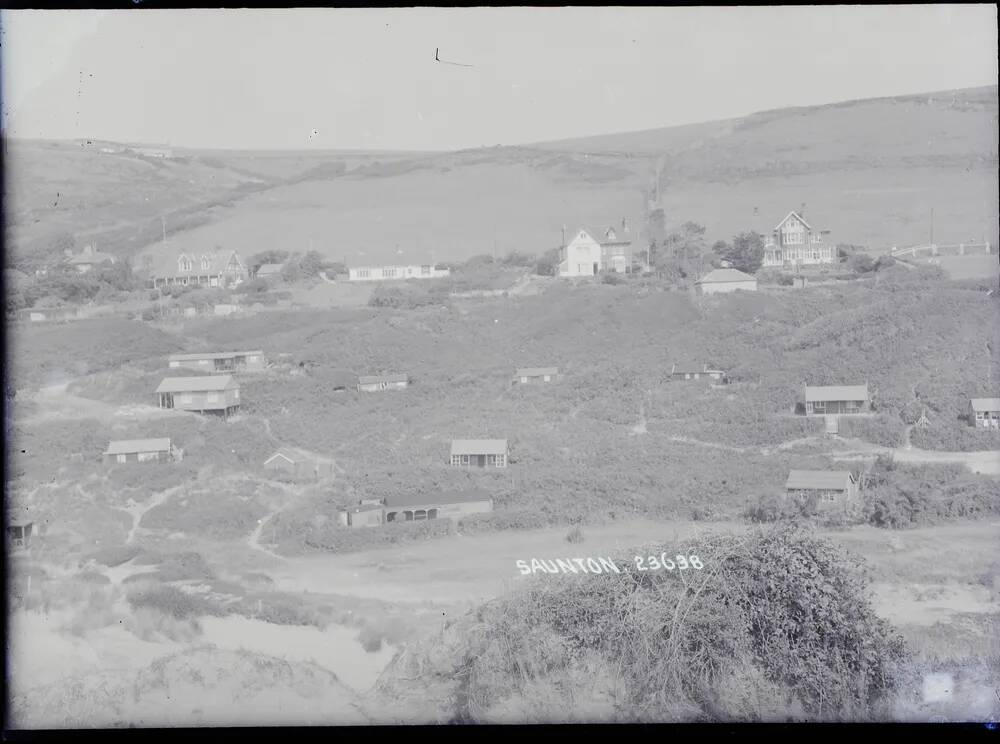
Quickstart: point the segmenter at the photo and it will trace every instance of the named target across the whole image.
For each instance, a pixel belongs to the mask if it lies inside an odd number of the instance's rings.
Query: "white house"
[[[358,267],[349,269],[349,281],[374,281],[439,278],[449,276],[451,271],[446,268],[440,269],[431,264],[419,265],[388,266],[374,267]]]
[[[802,216],[792,211],[773,229],[772,235],[764,237],[764,255],[762,265],[767,268],[793,268],[801,266],[815,266],[835,263],[837,259],[837,247],[828,241],[824,241],[823,235],[828,235],[830,231],[814,229]]]
[[[570,277],[593,276],[605,270],[620,272],[627,272],[631,259],[631,239],[627,225],[624,220],[621,235],[612,227],[601,230],[582,228],[567,242],[560,249],[560,261],[557,274],[562,277]]]
[[[757,291],[757,278],[733,268],[720,268],[712,271],[701,278],[696,284],[696,291],[703,294],[724,293],[740,290]]]

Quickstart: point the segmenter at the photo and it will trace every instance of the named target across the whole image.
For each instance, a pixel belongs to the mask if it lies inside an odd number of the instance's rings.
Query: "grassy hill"
[[[724,239],[741,230],[769,231],[787,212],[804,204],[807,218],[830,233],[832,241],[871,246],[873,250],[922,242],[929,237],[931,208],[937,242],[997,241],[997,88],[991,87],[760,112],[740,119],[515,147],[498,147],[447,153],[262,152],[182,151],[180,160],[160,162],[130,156],[80,152],[65,144],[13,143],[8,152],[14,186],[10,240],[15,252],[37,250],[58,230],[69,230],[82,242],[94,239],[111,252],[133,253],[161,238],[161,215],[176,245],[235,247],[247,255],[264,249],[315,250],[352,263],[462,259],[477,253],[520,251],[539,254],[558,244],[562,225],[619,223],[624,216],[636,228],[642,227],[657,165],[661,167],[662,204],[671,225],[693,220],[706,226],[708,240]]]

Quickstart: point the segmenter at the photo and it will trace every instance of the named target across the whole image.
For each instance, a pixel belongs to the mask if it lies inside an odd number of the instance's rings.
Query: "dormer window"
[[[178,262],[180,271],[185,272],[192,271],[193,267],[193,262],[190,258],[186,256],[182,256]]]
[[[201,257],[201,269],[206,270],[210,269],[210,259],[206,256]]]

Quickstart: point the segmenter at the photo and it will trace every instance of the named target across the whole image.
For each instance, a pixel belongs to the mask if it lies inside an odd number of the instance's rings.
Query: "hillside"
[[[354,263],[461,259],[477,253],[543,252],[559,244],[562,225],[619,223],[623,217],[641,229],[657,163],[661,163],[662,203],[671,224],[692,220],[706,226],[710,242],[749,228],[767,232],[790,210],[801,208],[837,242],[865,245],[875,250],[927,241],[933,207],[935,238],[942,243],[997,240],[997,91],[994,87],[857,101],[756,113],[740,119],[518,147],[498,147],[449,153],[379,153],[315,152],[263,153],[186,151],[180,160],[156,163],[133,157],[74,152],[69,145],[12,143],[9,155],[14,180],[11,243],[16,252],[40,250],[54,231],[69,230],[80,244],[93,239],[110,251],[131,254],[161,239],[161,215],[176,245],[231,245],[247,255],[266,249],[308,250],[310,245],[333,259]]]

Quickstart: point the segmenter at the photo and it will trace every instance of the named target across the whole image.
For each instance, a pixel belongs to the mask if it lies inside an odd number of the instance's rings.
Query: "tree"
[[[856,273],[860,274],[872,272],[876,269],[876,263],[869,255],[862,253],[856,253],[848,258],[848,265],[850,269]]]
[[[748,273],[754,273],[761,267],[763,259],[763,236],[753,231],[741,233],[733,237],[731,244],[726,244],[719,241],[714,248],[721,259],[728,261],[733,268]]]
[[[288,261],[282,270],[281,275],[284,281],[292,283],[302,280],[303,273],[298,263],[294,261]]]
[[[547,251],[535,262],[535,270],[536,274],[546,276],[554,276],[558,271],[561,253],[560,249],[556,248]]]

